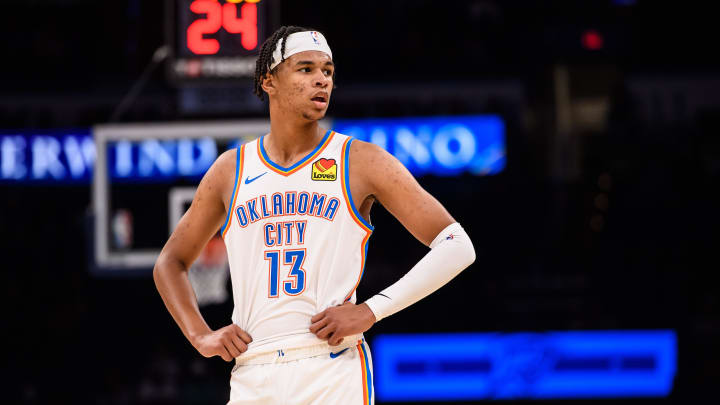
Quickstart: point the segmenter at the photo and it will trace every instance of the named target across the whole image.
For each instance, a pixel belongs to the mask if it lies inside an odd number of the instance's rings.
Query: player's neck
[[[289,165],[300,159],[306,155],[316,147],[324,135],[326,131],[319,126],[317,121],[310,121],[303,119],[296,119],[294,120],[290,117],[278,117],[271,114],[271,132],[263,139],[263,145],[265,150],[270,156],[272,160],[281,165]]]

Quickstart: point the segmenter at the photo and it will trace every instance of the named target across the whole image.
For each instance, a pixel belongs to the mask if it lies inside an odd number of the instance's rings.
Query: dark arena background
[[[325,123],[334,129],[383,146],[396,156],[469,232],[478,253],[474,264],[430,297],[380,322],[366,333],[373,354],[376,403],[438,403],[711,403],[716,400],[720,371],[720,294],[718,268],[720,185],[720,77],[718,19],[706,2],[626,0],[560,1],[457,0],[340,1],[210,0],[28,0],[3,3],[3,59],[0,80],[0,224],[2,263],[4,402],[34,404],[223,404],[228,402],[230,363],[201,357],[185,339],[164,306],[151,277],[152,264],[204,172],[221,151],[265,133],[268,108],[251,93],[254,64],[260,44],[280,25],[301,25],[323,31],[333,51],[337,81]],[[358,289],[359,303],[393,283],[427,252],[384,208],[376,205],[365,273]],[[232,307],[222,242],[214,240],[191,271],[207,322],[214,328],[228,324]]]

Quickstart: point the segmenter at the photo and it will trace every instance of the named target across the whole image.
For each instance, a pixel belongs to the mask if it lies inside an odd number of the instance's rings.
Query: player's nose
[[[326,88],[329,84],[331,79],[323,73],[321,72],[314,77],[314,83],[313,83],[315,87]]]

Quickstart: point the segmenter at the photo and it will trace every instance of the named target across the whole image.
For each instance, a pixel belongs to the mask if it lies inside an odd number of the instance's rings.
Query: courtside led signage
[[[512,399],[613,398],[648,397],[665,397],[671,392],[676,371],[677,352],[675,332],[670,330],[653,331],[591,331],[581,332],[437,334],[379,335],[371,343],[374,367],[374,383],[378,399],[385,401]]]

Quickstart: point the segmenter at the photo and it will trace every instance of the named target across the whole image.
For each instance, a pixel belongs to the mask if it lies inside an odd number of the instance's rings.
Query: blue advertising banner
[[[466,172],[476,175],[493,175],[502,171],[506,163],[505,136],[505,127],[501,117],[493,115],[481,115],[477,116],[448,116],[393,118],[348,120],[338,119],[333,122],[333,129],[338,132],[379,145],[399,159],[414,175],[419,176],[428,173],[443,176],[452,176]]]
[[[497,116],[485,115],[481,116],[455,116],[349,120],[335,119],[332,127],[338,132],[377,144],[396,156],[416,177],[428,174],[451,176],[466,173],[477,175],[491,175],[501,172],[505,166],[505,138],[503,121]],[[90,183],[96,159],[96,147],[89,129],[62,131],[23,131],[11,133],[0,133],[0,183],[33,183],[37,184],[58,183]],[[199,137],[186,139],[146,139],[139,141],[116,141],[108,144],[108,171],[112,180],[126,182],[170,182],[177,178],[200,178],[223,150],[235,144],[219,144],[216,139]]]
[[[211,138],[195,138],[191,139],[183,139],[161,140],[150,139],[137,142],[124,141],[112,142],[108,144],[108,170],[113,181],[132,182],[158,182],[169,181],[179,177],[200,179],[210,167],[224,149],[218,147],[215,140]]]
[[[671,392],[676,369],[677,353],[675,332],[670,330],[653,331],[604,331],[525,333],[482,333],[379,335],[371,343],[375,374],[374,383],[378,399],[386,401],[504,399],[610,398],[619,397],[665,397]]]
[[[23,183],[27,182],[42,183],[88,183],[92,175],[96,156],[94,143],[88,128],[64,131],[22,132],[0,134],[0,182],[11,183]]]

